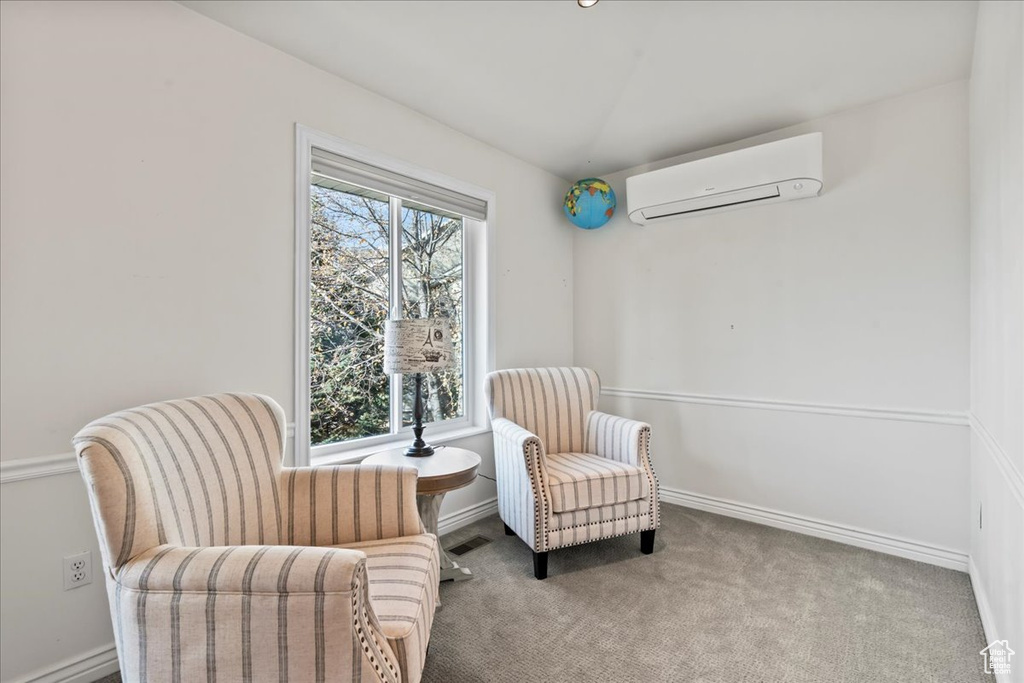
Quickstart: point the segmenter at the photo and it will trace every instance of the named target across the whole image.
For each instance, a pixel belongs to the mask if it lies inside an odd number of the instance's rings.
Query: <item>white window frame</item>
[[[411,425],[402,427],[392,433],[315,446],[310,444],[310,292],[310,177],[313,148],[319,149],[396,173],[486,202],[487,213],[485,222],[464,218],[463,241],[463,308],[464,320],[463,417],[425,425],[424,437],[429,443],[437,444],[488,432],[489,427],[482,389],[483,376],[494,367],[493,256],[490,248],[495,222],[495,192],[375,151],[360,145],[296,124],[295,207],[295,378],[293,462],[296,466],[322,465],[356,462],[372,453],[405,445],[413,440]],[[400,406],[392,406],[392,421],[400,417]],[[391,201],[392,221],[399,219]],[[402,381],[399,375],[391,378],[392,386]],[[394,278],[397,259],[392,259],[391,271]],[[392,291],[391,309],[395,312],[395,296]]]

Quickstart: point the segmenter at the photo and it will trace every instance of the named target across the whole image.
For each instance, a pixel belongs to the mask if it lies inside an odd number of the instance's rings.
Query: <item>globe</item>
[[[571,186],[565,197],[563,208],[566,216],[574,225],[582,229],[589,230],[600,228],[608,222],[613,215],[616,205],[616,199],[615,194],[609,184],[599,178],[586,178],[578,181]]]

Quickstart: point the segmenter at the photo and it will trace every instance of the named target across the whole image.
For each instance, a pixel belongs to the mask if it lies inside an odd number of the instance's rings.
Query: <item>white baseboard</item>
[[[992,643],[1000,639],[996,628],[995,619],[977,568],[972,557],[968,561],[969,567],[968,571],[975,599],[983,627],[986,643]],[[996,683],[1012,683],[1009,674],[994,674]]]
[[[68,658],[51,666],[10,682],[11,683],[89,683],[120,670],[115,645],[111,643],[94,649],[75,657]]]
[[[438,530],[440,536],[446,534],[498,512],[497,496],[484,501],[441,516],[438,521]]]
[[[701,510],[830,540],[964,572],[968,570],[968,554],[941,547],[870,531],[752,505],[662,486],[659,490],[663,502]]]

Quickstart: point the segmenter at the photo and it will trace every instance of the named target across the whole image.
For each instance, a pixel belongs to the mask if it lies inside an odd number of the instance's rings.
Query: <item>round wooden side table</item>
[[[442,501],[447,492],[467,486],[475,479],[481,460],[477,453],[464,449],[439,445],[432,456],[410,457],[405,455],[405,448],[380,452],[367,457],[361,462],[371,465],[384,465],[413,467],[418,470],[417,493],[417,506],[426,531],[438,535],[438,516]],[[447,555],[440,547],[440,580],[462,581],[473,577],[469,569],[460,566]]]

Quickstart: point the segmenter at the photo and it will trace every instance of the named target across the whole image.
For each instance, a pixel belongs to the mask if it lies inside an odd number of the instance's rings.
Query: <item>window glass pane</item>
[[[321,182],[311,186],[310,378],[311,440],[313,446],[349,439],[390,433],[389,378],[383,373],[383,327],[389,311],[389,206],[387,197],[334,182]]]
[[[405,203],[401,215],[402,241],[403,317],[412,318],[441,317],[451,319],[455,355],[459,360],[459,368],[439,373],[424,373],[423,381],[424,422],[432,422],[459,417],[463,415],[463,258],[463,219],[425,208]],[[404,375],[403,380],[403,426],[413,423],[414,375]]]

